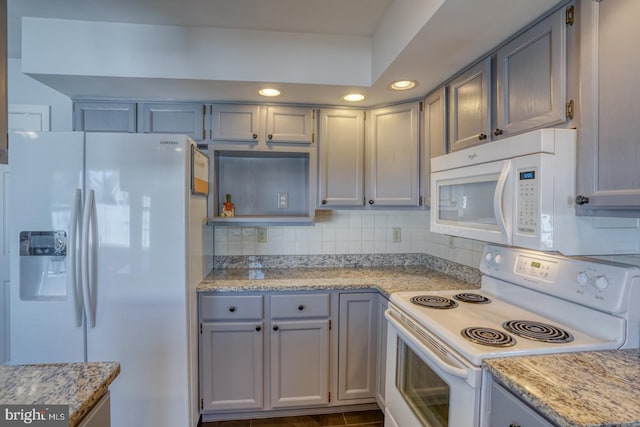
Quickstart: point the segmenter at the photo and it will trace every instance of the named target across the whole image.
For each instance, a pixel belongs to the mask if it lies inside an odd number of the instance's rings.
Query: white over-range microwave
[[[437,157],[431,160],[431,205],[430,228],[432,232],[543,251],[558,251],[566,255],[640,254],[640,219],[583,217],[575,215],[576,177],[576,149],[577,131],[572,129],[542,129]]]

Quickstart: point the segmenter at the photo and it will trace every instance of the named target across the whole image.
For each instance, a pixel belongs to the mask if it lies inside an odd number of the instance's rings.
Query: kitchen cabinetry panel
[[[364,195],[364,124],[365,112],[356,110],[324,109],[320,111],[319,154],[319,191],[320,207],[330,208],[337,207],[362,207]]]
[[[553,425],[532,409],[494,381],[491,386],[489,427],[515,426],[538,427],[552,427]]]
[[[422,186],[421,191],[423,198],[423,202],[426,207],[430,207],[430,175],[431,171],[430,162],[431,158],[440,156],[446,154],[446,89],[443,87],[426,96],[424,103],[423,138],[422,163]]]
[[[275,408],[320,405],[327,405],[329,401],[329,319],[315,320],[273,321],[271,331],[271,407]]]
[[[490,106],[491,102],[491,58],[487,58],[472,67],[450,82],[448,86],[449,98],[449,151],[454,151],[470,147],[485,142],[489,139],[491,124]]]
[[[138,119],[138,131],[144,133],[167,133],[186,134],[196,141],[201,141],[205,139],[205,135],[204,120],[206,112],[205,106],[200,103],[161,103],[143,103],[139,104]]]
[[[635,42],[640,39],[640,28],[637,24],[637,18],[640,14],[640,2],[633,0],[604,0],[600,1],[584,1],[580,4],[581,42],[580,63],[581,77],[578,139],[577,193],[579,198],[578,214],[601,216],[621,216],[640,217],[640,174],[638,170],[640,159],[640,106],[638,102],[638,92],[632,84],[640,73],[640,57],[636,52]]]
[[[371,399],[375,397],[377,384],[376,380],[377,342],[377,302],[378,293],[356,293],[352,294],[341,294],[339,301],[339,327],[338,400],[363,399]]]
[[[293,107],[277,107],[268,107],[266,115],[267,127],[267,143],[300,143],[309,144],[314,142],[315,135],[314,126],[314,110],[309,108]]]
[[[202,324],[200,343],[200,369],[202,410],[220,410],[261,409],[263,405],[263,337],[262,322],[214,322]]]
[[[206,295],[201,297],[200,302],[200,316],[203,321],[211,321],[230,320],[234,321],[243,320],[261,320],[263,317],[263,297],[259,295],[247,296],[228,296]]]
[[[104,102],[78,101],[73,103],[73,129],[76,131],[101,132],[128,132],[132,133],[136,132],[136,103],[132,102]]]
[[[367,151],[367,171],[366,194],[367,203],[372,206],[417,206],[419,195],[419,103],[407,103],[390,107],[372,110],[368,119],[369,137],[366,147]]]
[[[260,107],[256,105],[213,104],[211,107],[211,134],[210,139],[214,142],[226,141],[257,142],[265,137],[264,132],[260,125]]]
[[[496,128],[493,137],[505,137],[537,128],[556,125],[565,121],[566,87],[567,69],[565,8],[562,8],[508,43],[496,52],[497,106]]]
[[[387,321],[385,317],[385,313],[388,307],[388,300],[382,295],[377,295],[378,312],[376,317],[377,325],[377,342],[378,352],[376,368],[377,382],[376,398],[378,405],[381,409],[384,409],[386,405],[385,382],[386,378],[387,329]]]

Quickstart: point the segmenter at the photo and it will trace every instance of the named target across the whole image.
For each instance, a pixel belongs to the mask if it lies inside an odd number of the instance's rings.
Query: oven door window
[[[449,386],[428,366],[419,358],[417,354],[402,341],[398,339],[398,349],[396,373],[396,386],[406,402],[424,426],[433,427],[441,427],[448,426],[448,420],[450,396]]]

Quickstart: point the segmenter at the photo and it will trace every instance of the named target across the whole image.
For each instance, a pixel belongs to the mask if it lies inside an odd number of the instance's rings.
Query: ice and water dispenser
[[[20,299],[25,300],[66,300],[67,292],[66,280],[67,276],[67,233],[63,231],[21,231],[20,236]]]

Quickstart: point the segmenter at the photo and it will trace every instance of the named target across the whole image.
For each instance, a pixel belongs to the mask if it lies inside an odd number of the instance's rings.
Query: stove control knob
[[[587,272],[580,272],[576,274],[576,281],[581,285],[586,285],[589,280],[589,276],[585,273]]]
[[[493,258],[493,255],[489,252],[485,254],[485,259],[487,262],[491,262]]]
[[[608,279],[604,276],[600,276],[595,279],[594,283],[594,287],[599,290],[603,290],[607,288],[609,285]]]
[[[500,264],[502,261],[502,256],[500,254],[496,254],[494,258],[496,264]]]

